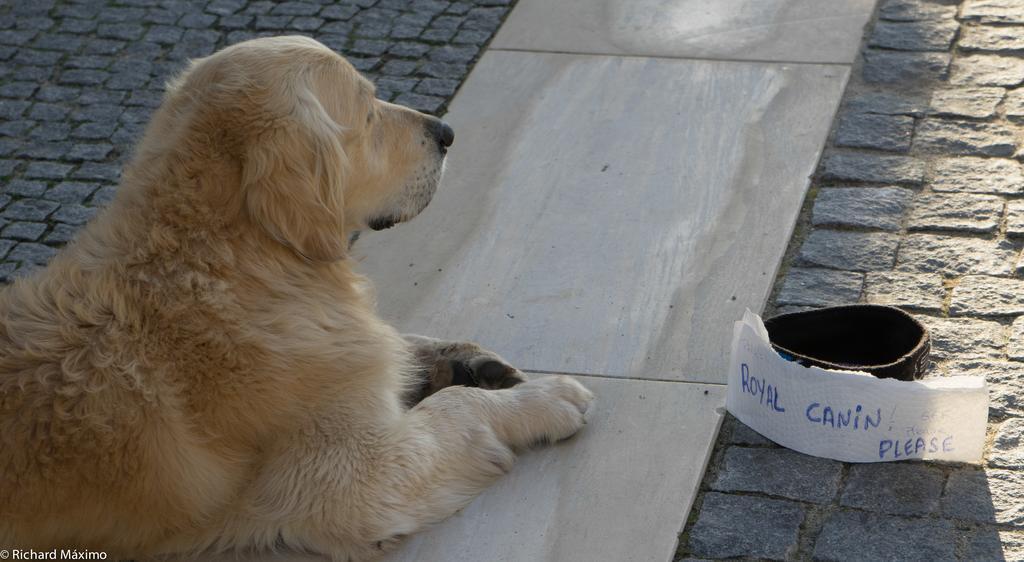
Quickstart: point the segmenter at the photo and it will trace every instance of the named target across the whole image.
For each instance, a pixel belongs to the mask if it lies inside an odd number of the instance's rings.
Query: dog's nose
[[[437,141],[442,149],[446,149],[452,145],[454,140],[454,131],[450,126],[442,121],[438,120],[433,125],[433,132]]]

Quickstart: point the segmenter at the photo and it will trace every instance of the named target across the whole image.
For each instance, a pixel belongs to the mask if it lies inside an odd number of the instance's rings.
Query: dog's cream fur
[[[450,386],[406,410],[401,401],[415,369],[409,344],[376,315],[366,280],[355,273],[346,255],[348,234],[380,219],[407,220],[425,208],[439,179],[444,155],[427,126],[435,121],[415,111],[375,100],[372,86],[342,58],[309,38],[287,37],[244,42],[195,62],[168,90],[122,180],[116,200],[45,268],[0,292],[0,544],[3,548],[84,548],[107,551],[111,558],[281,547],[326,553],[339,560],[372,558],[391,543],[453,513],[510,467],[516,447],[568,437],[579,429],[592,394],[566,377],[538,378],[502,391]]]

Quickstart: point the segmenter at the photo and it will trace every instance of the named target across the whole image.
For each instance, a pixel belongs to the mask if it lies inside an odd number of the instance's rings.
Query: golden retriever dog
[[[336,560],[373,559],[402,537],[451,515],[509,469],[517,449],[565,438],[580,430],[593,395],[569,377],[525,378],[495,355],[474,345],[401,335],[378,317],[369,284],[347,257],[349,235],[363,228],[381,229],[414,217],[428,204],[439,181],[453,131],[436,118],[375,99],[373,86],[340,56],[310,38],[278,37],[239,43],[195,62],[171,84],[125,172],[115,200],[44,268],[2,290],[0,302],[0,548],[104,550],[110,559],[285,550],[325,554]]]

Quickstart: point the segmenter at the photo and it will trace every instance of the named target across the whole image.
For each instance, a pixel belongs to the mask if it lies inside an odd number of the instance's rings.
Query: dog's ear
[[[312,92],[305,90],[299,93],[295,104],[284,116],[274,120],[270,128],[251,140],[245,151],[242,180],[246,206],[251,218],[272,237],[307,260],[332,263],[344,258],[347,248],[344,225],[343,193],[347,164],[340,138],[341,128],[329,116]]]

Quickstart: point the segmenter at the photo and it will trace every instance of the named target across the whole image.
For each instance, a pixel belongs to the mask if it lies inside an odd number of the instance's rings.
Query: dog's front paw
[[[415,335],[404,335],[405,339],[409,342],[418,366],[416,390],[408,401],[411,405],[444,388],[453,385],[477,387],[487,389],[499,389],[510,388],[526,381],[522,373],[510,365],[496,354],[470,342],[451,342]]]
[[[518,396],[525,422],[518,428],[512,428],[512,434],[518,433],[513,440],[519,445],[529,445],[541,443],[553,443],[570,437],[579,431],[585,424],[585,417],[595,398],[593,394],[580,383],[568,376],[548,376],[531,380],[513,389]],[[526,430],[526,435],[516,429]]]
[[[510,388],[526,381],[521,372],[507,363],[497,355],[481,348],[475,344],[467,343],[457,345],[472,348],[450,360],[450,367],[452,374],[452,383],[467,386],[475,386],[486,389],[495,389]]]

